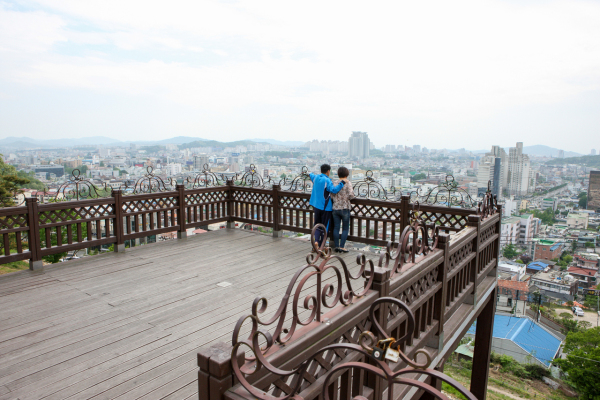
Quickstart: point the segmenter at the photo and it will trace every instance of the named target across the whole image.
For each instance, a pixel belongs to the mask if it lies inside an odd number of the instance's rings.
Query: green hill
[[[600,155],[588,155],[586,156],[577,157],[573,157],[558,159],[553,159],[546,162],[547,165],[554,165],[558,166],[560,165],[575,164],[590,167],[596,167],[600,168]]]
[[[260,142],[256,142],[247,140],[236,141],[230,142],[221,142],[213,140],[205,140],[201,141],[195,141],[179,145],[179,149],[184,149],[198,147],[220,147],[224,148],[226,147],[245,146],[258,144]],[[259,144],[268,144],[262,142]]]

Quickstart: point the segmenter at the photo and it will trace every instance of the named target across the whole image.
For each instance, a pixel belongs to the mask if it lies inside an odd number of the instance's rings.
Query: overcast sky
[[[248,138],[264,138],[305,141],[315,139],[347,140],[352,130],[367,131],[376,145],[397,144],[444,148],[486,149],[493,144],[512,147],[517,140],[529,145],[542,144],[583,153],[600,148],[600,1],[427,1],[356,2],[342,1],[180,1],[76,0],[0,1],[0,137],[26,136],[40,139],[97,136],[134,140],[162,139],[182,135],[227,141]]]

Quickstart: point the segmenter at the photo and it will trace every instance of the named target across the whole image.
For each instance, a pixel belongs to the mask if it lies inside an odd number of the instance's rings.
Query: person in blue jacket
[[[309,204],[314,208],[314,225],[321,223],[326,227],[326,233],[319,230],[315,233],[317,243],[321,244],[322,240],[326,240],[327,234],[331,228],[332,214],[332,200],[330,195],[333,193],[338,193],[344,186],[346,180],[342,180],[338,185],[334,185],[330,178],[331,166],[325,163],[321,167],[321,175],[311,173],[310,178],[313,183],[312,191]]]

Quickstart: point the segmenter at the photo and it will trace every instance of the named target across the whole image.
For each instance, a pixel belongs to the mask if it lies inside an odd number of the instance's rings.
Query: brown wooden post
[[[113,223],[113,228],[117,241],[114,245],[113,248],[115,252],[122,252],[125,250],[124,239],[124,228],[122,212],[122,191],[119,189],[112,192],[114,200],[114,211],[115,217]]]
[[[29,269],[33,271],[38,271],[43,270],[43,262],[41,256],[41,246],[39,224],[39,215],[37,198],[25,198],[28,214],[29,236],[29,249],[31,253],[31,258],[29,262]]]
[[[272,196],[273,200],[273,206],[272,210],[273,214],[273,237],[282,237],[283,231],[280,230],[280,198],[279,194],[280,190],[280,185],[273,185],[273,192]]]
[[[481,217],[476,215],[468,215],[468,221],[467,226],[476,228],[477,235],[474,241],[474,251],[476,255],[474,259],[471,263],[472,265],[470,271],[470,281],[474,283],[473,292],[469,298],[465,299],[465,303],[476,305],[477,301],[477,277],[478,273],[477,271],[479,266],[480,260],[479,250],[481,245],[480,241],[481,223]]]
[[[445,315],[447,292],[447,271],[449,264],[449,254],[450,236],[444,233],[440,233],[439,236],[437,248],[443,250],[444,254],[444,261],[438,268],[438,274],[437,281],[442,283],[442,288],[435,294],[434,303],[433,318],[439,321],[438,331],[429,342],[428,346],[438,349],[439,352],[443,351]]]
[[[470,390],[477,399],[482,400],[486,399],[490,357],[491,351],[493,327],[496,304],[496,299],[497,287],[491,293],[486,304],[477,319],[476,326],[476,331],[472,370],[472,377]]]
[[[373,282],[371,288],[373,290],[378,291],[378,298],[390,296],[390,280],[391,270],[375,266]],[[373,390],[373,399],[381,399],[386,388],[385,381],[374,374],[367,373],[366,380],[366,386]],[[375,313],[375,317],[383,329],[387,332],[389,306],[386,304],[380,304],[379,308]],[[373,360],[369,359],[368,362],[375,366],[379,365]],[[365,279],[365,286],[367,282]]]
[[[235,222],[234,215],[235,217],[234,202],[234,183],[232,179],[225,181],[228,188],[227,194],[228,198],[227,209],[228,207],[228,220],[226,224],[227,228],[235,228]]]
[[[502,205],[498,205],[497,207],[498,219],[496,227],[496,231],[498,235],[498,239],[496,241],[496,266],[490,270],[488,276],[497,276],[497,270],[498,262],[500,257],[501,245],[501,223],[502,217]]]
[[[186,224],[186,215],[185,192],[185,186],[182,184],[177,184],[176,189],[178,192],[178,203],[177,201],[178,206],[177,221],[179,226],[178,235],[178,239],[183,239],[187,237]]]
[[[408,195],[402,195],[401,198],[401,221],[400,232],[402,232],[406,226],[410,225],[410,210],[411,206],[410,201],[410,196]]]
[[[231,357],[232,347],[230,343],[218,342],[211,346],[201,350],[198,354],[198,367],[199,365],[198,378],[199,400],[222,400],[225,392],[233,386],[235,382],[231,367]],[[238,354],[238,364],[242,366],[244,358],[244,354],[241,350]]]

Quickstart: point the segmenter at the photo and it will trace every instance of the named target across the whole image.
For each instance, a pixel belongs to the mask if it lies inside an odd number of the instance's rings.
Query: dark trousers
[[[326,211],[315,208],[314,211],[314,225],[323,224],[326,228],[326,232],[322,232],[319,228],[315,233],[315,239],[318,244],[321,245],[323,240],[326,240],[327,233],[331,231],[332,227],[332,211]]]

